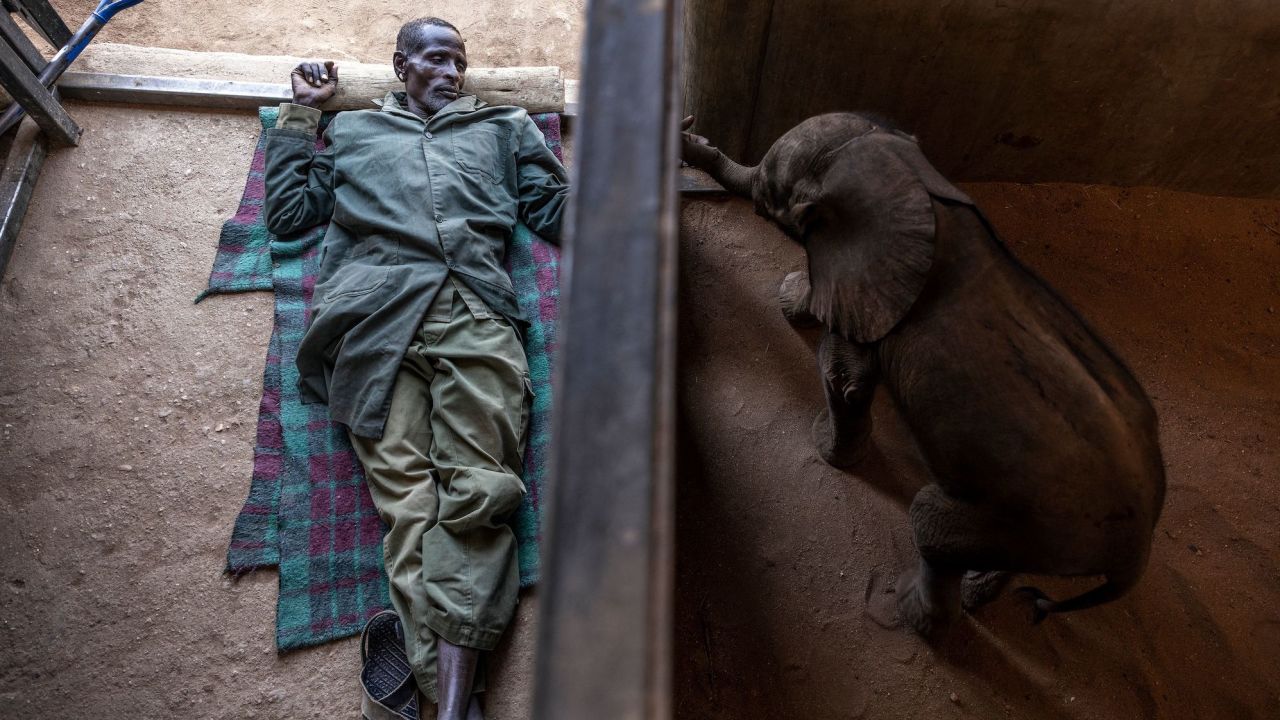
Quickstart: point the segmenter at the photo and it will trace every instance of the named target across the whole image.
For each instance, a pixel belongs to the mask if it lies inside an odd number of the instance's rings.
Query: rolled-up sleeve
[[[266,130],[264,220],[269,232],[282,235],[304,230],[329,220],[334,210],[333,180],[334,162],[332,135],[327,149],[318,153],[314,148],[321,115],[321,110],[290,103],[282,103],[275,127]]]
[[[558,245],[561,237],[562,217],[567,205],[570,189],[566,170],[546,144],[544,136],[531,119],[525,115],[520,133],[517,157],[517,182],[519,197],[519,218],[532,230],[548,241]]]

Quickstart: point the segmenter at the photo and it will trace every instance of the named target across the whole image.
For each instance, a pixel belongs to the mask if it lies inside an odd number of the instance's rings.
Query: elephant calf
[[[696,134],[683,134],[684,159],[706,170],[731,192],[753,198],[758,213],[772,220],[807,249],[808,271],[789,274],[779,289],[783,312],[794,324],[822,324],[824,331],[817,353],[828,404],[813,425],[813,437],[824,460],[841,468],[859,462],[869,446],[874,388],[885,386],[920,446],[934,481],[919,491],[909,508],[920,563],[897,583],[899,613],[905,622],[924,636],[947,626],[962,606],[969,610],[994,598],[1013,573],[1105,576],[1105,583],[1076,597],[1054,602],[1036,588],[1021,588],[1039,622],[1049,613],[1085,609],[1116,599],[1136,584],[1145,567],[1166,490],[1154,408],[1127,367],[1055,291],[1015,259],[974,203],[930,166],[912,137],[853,113],[812,117],[780,137],[756,168],[738,166]]]

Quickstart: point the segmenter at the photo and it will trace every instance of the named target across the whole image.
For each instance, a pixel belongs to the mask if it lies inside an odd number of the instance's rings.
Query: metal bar
[[[690,195],[732,195],[726,189],[713,179],[707,173],[689,168],[680,168],[678,192],[683,196]]]
[[[16,129],[0,177],[0,282],[3,278],[6,267],[20,232],[28,205],[48,151],[47,138],[31,120],[27,120]]]
[[[0,35],[22,58],[27,65],[33,72],[38,73],[44,68],[46,61],[31,41],[13,20],[10,14],[6,12],[0,12]]]
[[[76,146],[81,131],[48,88],[27,68],[24,62],[8,44],[0,42],[0,82],[15,100],[18,106],[29,113],[55,144]],[[11,108],[4,116],[17,112]]]
[[[577,116],[579,105],[579,84],[577,80],[571,79],[566,79],[564,83],[565,89],[565,98],[564,109],[561,115],[568,116]]]
[[[64,97],[88,101],[151,104],[226,109],[251,109],[292,100],[291,86],[283,83],[266,83],[226,80],[68,71],[57,84]],[[569,99],[567,81],[565,110],[562,115],[576,116],[577,101]]]
[[[675,67],[681,0],[592,0],[588,8],[581,94],[583,113],[576,128],[575,195],[565,248],[565,322],[560,331],[552,454],[553,491],[549,503],[534,704],[535,720],[667,720],[671,714],[671,625],[674,525],[673,489],[675,304],[678,135]],[[649,103],[621,103],[624,97],[649,97]]]
[[[292,97],[290,85],[280,83],[258,83],[224,80],[202,79],[81,72],[67,72],[57,84],[64,97],[90,101],[206,107],[224,109],[255,109],[263,105],[289,101]]]
[[[71,39],[72,33],[60,16],[47,0],[14,0],[14,2],[33,29],[43,36],[53,48],[62,48]]]

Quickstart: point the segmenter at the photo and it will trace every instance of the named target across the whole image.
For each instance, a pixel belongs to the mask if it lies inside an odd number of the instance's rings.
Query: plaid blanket
[[[264,197],[265,137],[259,137],[239,209],[223,226],[208,287],[195,302],[214,294],[269,290],[275,294],[275,323],[268,347],[249,495],[234,525],[226,568],[236,576],[261,568],[279,566],[277,647],[280,652],[357,634],[367,619],[389,605],[381,542],[385,529],[370,498],[359,463],[343,428],[329,419],[326,405],[302,405],[297,388],[296,354],[306,323],[317,271],[324,225],[284,240],[269,234],[260,218]],[[545,478],[551,404],[550,379],[558,312],[558,251],[518,224],[507,254],[508,269],[521,307],[531,324],[526,336],[526,351],[535,395],[525,459],[526,498],[512,522],[519,541],[519,567],[522,587],[536,583],[539,573],[540,500]],[[532,116],[556,156],[561,157],[558,114]],[[279,110],[273,107],[258,111],[263,128],[273,127]]]

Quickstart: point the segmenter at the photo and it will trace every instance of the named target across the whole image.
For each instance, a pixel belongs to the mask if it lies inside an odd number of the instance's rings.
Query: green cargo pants
[[[527,362],[519,336],[507,321],[488,310],[480,299],[459,283],[447,281],[428,310],[403,359],[391,397],[388,417],[382,439],[350,437],[365,470],[372,498],[389,530],[383,542],[392,603],[405,628],[406,650],[420,690],[433,702],[436,698],[436,635],[456,645],[493,650],[513,615],[519,587],[516,537],[507,523],[523,498],[522,457],[531,399]]]

